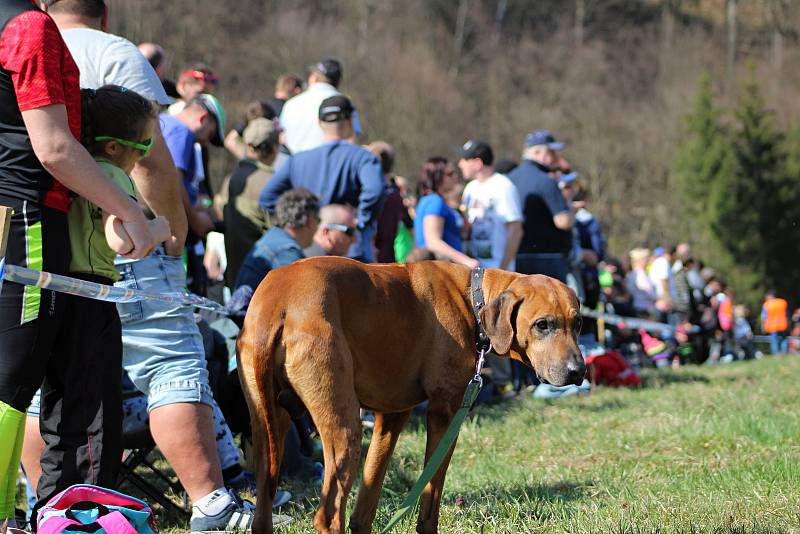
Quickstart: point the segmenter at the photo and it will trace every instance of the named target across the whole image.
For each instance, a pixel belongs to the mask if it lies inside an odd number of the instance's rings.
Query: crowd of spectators
[[[619,329],[600,320],[586,320],[581,333],[582,343],[618,349],[632,362],[661,366],[757,358],[752,315],[717,274],[692,255],[689,245],[634,249],[620,261],[609,256],[600,223],[591,212],[588,187],[564,156],[565,146],[549,130],[533,129],[521,142],[520,161],[496,161],[492,145],[476,137],[467,139],[456,153],[428,157],[412,180],[394,174],[395,151],[389,142],[378,141],[362,146],[364,132],[355,101],[340,91],[345,71],[339,60],[325,57],[309,67],[307,79],[289,73],[278,78],[272,95],[258,95],[231,129],[216,90],[222,81],[210,65],[194,61],[169,80],[169,53],[156,43],[134,44],[106,32],[109,12],[103,0],[41,0],[39,7],[24,0],[0,0],[0,203],[15,208],[6,256],[10,263],[146,291],[169,293],[187,288],[225,304],[229,317],[209,326],[189,308],[146,302],[111,305],[5,283],[0,299],[0,520],[13,526],[16,472],[21,458],[34,507],[73,483],[117,484],[122,435],[120,377],[144,396],[142,419],[192,501],[191,531],[215,532],[250,526],[254,509],[236,493],[256,489],[233,433],[247,434],[232,352],[225,353],[221,367],[210,365],[200,329],[213,328],[230,342],[235,337],[254,291],[269,271],[310,256],[338,255],[365,262],[409,262],[438,259],[465,265],[552,276],[572,286],[585,308],[659,322],[664,331]],[[786,333],[800,331],[800,311],[790,317],[787,301],[770,292],[765,299],[760,320],[774,354],[797,349]],[[531,370],[506,358],[489,355],[490,400],[542,389]],[[310,420],[297,417],[287,445],[286,474],[315,480],[323,467],[313,460]],[[235,160],[225,180],[211,180],[209,160],[225,151]],[[275,513],[276,526],[291,520]]]

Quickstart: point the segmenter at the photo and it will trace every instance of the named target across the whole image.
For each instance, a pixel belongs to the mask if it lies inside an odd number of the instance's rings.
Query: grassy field
[[[782,357],[715,367],[687,367],[680,370],[646,371],[646,387],[638,390],[597,389],[590,396],[546,401],[525,397],[495,407],[481,407],[464,426],[447,477],[440,533],[627,532],[800,532],[800,357]],[[418,420],[401,437],[384,488],[376,526],[385,524],[421,471],[425,428]],[[295,501],[282,511],[295,517],[295,524],[282,533],[313,532],[310,516],[318,502],[315,488],[293,485]],[[407,519],[395,532],[413,532],[414,517]],[[165,531],[177,532],[181,526],[167,519],[160,524]]]

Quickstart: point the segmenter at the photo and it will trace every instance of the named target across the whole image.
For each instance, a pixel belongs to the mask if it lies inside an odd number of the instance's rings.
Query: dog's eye
[[[548,320],[544,319],[540,319],[534,323],[535,328],[542,333],[545,333],[549,331],[549,324]]]
[[[574,319],[573,324],[573,328],[576,333],[580,333],[580,332],[582,328],[582,319],[579,315]]]

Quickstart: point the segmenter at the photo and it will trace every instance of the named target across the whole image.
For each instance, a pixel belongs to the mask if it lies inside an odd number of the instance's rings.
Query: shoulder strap
[[[100,525],[101,525],[107,534],[137,534],[137,531],[120,511],[114,511],[95,520]]]
[[[42,521],[36,531],[39,534],[60,534],[69,527],[73,525],[80,525],[80,523],[72,519],[62,516],[54,515]]]

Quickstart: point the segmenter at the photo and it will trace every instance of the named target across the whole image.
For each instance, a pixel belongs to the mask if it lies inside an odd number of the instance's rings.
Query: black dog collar
[[[484,272],[483,268],[479,267],[472,270],[470,278],[470,288],[474,318],[476,322],[476,348],[479,353],[488,351],[491,345],[489,337],[479,316],[479,312],[485,305],[482,287]]]

